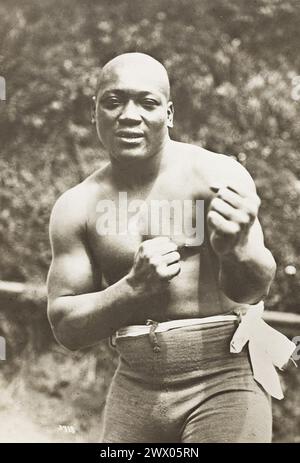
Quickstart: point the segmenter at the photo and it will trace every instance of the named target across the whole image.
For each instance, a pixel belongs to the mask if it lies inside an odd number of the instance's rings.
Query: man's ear
[[[94,96],[92,97],[91,112],[91,120],[92,124],[95,124],[96,118],[96,96]]]
[[[171,101],[168,103],[167,116],[167,125],[170,129],[171,128],[173,127],[173,125],[174,107],[172,102]]]

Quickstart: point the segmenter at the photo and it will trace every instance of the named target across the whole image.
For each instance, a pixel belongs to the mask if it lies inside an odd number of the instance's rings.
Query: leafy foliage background
[[[297,77],[300,73],[298,34],[300,29],[300,6],[298,0],[154,0],[147,2],[140,0],[0,0],[0,75],[6,78],[7,102],[0,101],[0,161],[1,183],[0,235],[1,253],[0,279],[6,280],[44,283],[51,258],[48,237],[48,221],[53,204],[61,193],[81,180],[104,162],[105,157],[90,121],[90,107],[99,68],[110,58],[127,51],[141,51],[150,54],[164,63],[169,72],[175,109],[175,127],[172,132],[173,138],[198,144],[212,150],[234,156],[248,169],[254,178],[262,201],[260,216],[267,242],[278,264],[277,277],[267,301],[267,307],[274,310],[300,312],[300,220],[300,159],[299,152],[300,116],[299,112],[300,96]],[[29,371],[36,377],[44,370],[40,360],[46,355],[48,386],[44,384],[44,393],[50,398],[52,390],[61,390],[54,377],[61,370],[52,351],[54,344],[42,314],[36,330],[32,329],[32,311],[19,313],[12,310],[13,301],[9,300],[2,311],[6,321],[0,327],[9,339],[12,370],[7,365],[3,367],[6,379],[13,383],[18,371],[24,387],[18,394],[32,393],[34,386],[42,395],[40,382],[29,382]],[[63,397],[75,398],[70,391],[72,380],[76,381],[74,370],[91,374],[90,359],[97,357],[95,384],[83,382],[84,396],[90,399],[99,385],[99,375],[104,378],[101,391],[103,397],[113,368],[109,366],[114,359],[103,344],[82,356],[71,356],[61,363],[65,377],[58,401]],[[296,439],[300,434],[286,417],[293,417],[293,423],[300,423],[300,406],[293,399],[275,410],[275,430],[278,439]],[[21,374],[20,365],[34,355],[36,359],[35,371],[23,369]],[[78,421],[82,432],[92,429],[91,420],[86,417]],[[49,342],[41,345],[34,342],[38,329]],[[27,336],[16,348],[16,341],[26,324]],[[290,276],[285,269],[289,265],[295,266],[296,274]],[[299,385],[299,379],[291,375],[290,383]],[[79,406],[81,416],[86,405]],[[279,420],[284,420],[284,426],[278,426]],[[15,361],[16,354],[23,361]]]

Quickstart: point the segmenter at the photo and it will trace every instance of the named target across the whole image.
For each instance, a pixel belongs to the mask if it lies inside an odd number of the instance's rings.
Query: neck
[[[163,167],[166,155],[166,148],[167,140],[158,152],[152,155],[151,157],[143,159],[135,159],[122,161],[113,159],[111,161],[112,169],[112,173],[117,182],[120,183],[130,189],[134,189],[136,187],[141,187],[150,183],[156,178],[159,172]]]

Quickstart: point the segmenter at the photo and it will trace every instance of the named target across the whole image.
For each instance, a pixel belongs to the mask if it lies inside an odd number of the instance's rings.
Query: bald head
[[[108,152],[111,159],[121,161],[149,159],[153,156],[161,154],[169,138],[168,128],[173,127],[173,103],[169,101],[170,93],[170,86],[167,72],[163,65],[148,55],[140,53],[127,53],[118,56],[107,63],[101,71],[98,83],[97,95],[93,110],[94,118],[99,139]]]
[[[168,101],[170,97],[170,86],[167,72],[164,66],[158,61],[147,54],[139,53],[126,53],[116,57],[108,62],[102,69],[97,84],[97,94],[109,84],[115,81],[120,76],[130,81],[130,77],[134,78],[143,85],[148,85],[156,89],[162,93]]]

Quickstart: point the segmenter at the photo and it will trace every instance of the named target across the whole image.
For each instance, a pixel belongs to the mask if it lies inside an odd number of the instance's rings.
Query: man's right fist
[[[177,251],[177,245],[167,237],[157,237],[142,242],[139,247],[135,255],[133,266],[128,276],[128,280],[131,286],[135,289],[149,295],[154,294],[162,290],[170,280],[180,273],[180,255]]]

